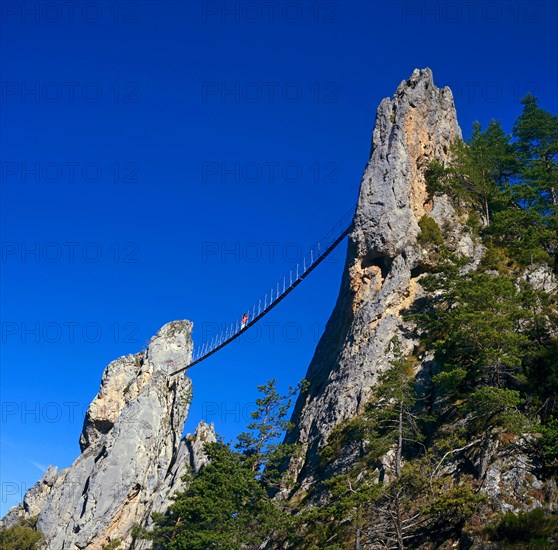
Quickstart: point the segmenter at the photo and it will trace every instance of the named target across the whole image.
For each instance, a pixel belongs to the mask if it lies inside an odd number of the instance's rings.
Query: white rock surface
[[[38,527],[46,536],[48,550],[77,549],[100,549],[111,541],[121,540],[123,548],[131,548],[130,531],[135,524],[149,525],[152,511],[163,511],[169,503],[168,496],[182,486],[181,477],[188,468],[198,469],[204,464],[203,441],[214,441],[213,427],[202,422],[192,438],[180,440],[191,397],[191,381],[183,375],[169,376],[171,372],[188,363],[192,354],[191,323],[187,321],[176,321],[163,326],[144,352],[119,358],[107,366],[103,375],[100,390],[88,409],[80,441],[82,453],[69,468],[59,472],[49,467],[42,480],[27,493],[23,504],[9,513],[3,522],[7,526],[18,517],[29,517],[38,514]]]

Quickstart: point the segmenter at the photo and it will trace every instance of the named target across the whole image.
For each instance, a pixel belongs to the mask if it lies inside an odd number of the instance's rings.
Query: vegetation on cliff
[[[35,550],[39,548],[44,541],[44,537],[41,532],[36,530],[36,518],[31,518],[27,520],[23,519],[16,524],[9,527],[0,529],[0,550]]]

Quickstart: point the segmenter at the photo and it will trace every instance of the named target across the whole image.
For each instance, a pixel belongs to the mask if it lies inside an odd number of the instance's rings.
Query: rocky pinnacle
[[[183,376],[169,376],[170,372],[190,361],[192,351],[191,322],[175,321],[162,327],[143,352],[122,357],[109,364],[104,371],[99,392],[88,408],[80,440],[81,454],[69,468],[59,471],[50,466],[42,479],[26,494],[22,505],[12,510],[3,520],[4,526],[12,523],[19,517],[39,516],[37,526],[45,534],[48,550],[77,549],[100,549],[111,541],[120,540],[126,549],[132,546],[130,531],[134,525],[149,526],[152,511],[164,511],[169,503],[169,495],[181,487],[181,477],[188,467],[198,470],[204,463],[203,442],[215,440],[213,429],[202,422],[193,437],[180,440],[191,397],[191,380]]]
[[[347,256],[339,297],[305,377],[310,382],[309,391],[298,398],[291,421],[295,427],[287,435],[287,442],[300,442],[302,451],[298,458],[291,460],[290,470],[303,492],[314,479],[320,449],[326,444],[328,436],[337,424],[359,413],[370,398],[379,373],[388,367],[393,356],[392,339],[397,336],[404,352],[411,352],[416,341],[400,315],[417,297],[421,287],[416,282],[414,269],[420,261],[420,252],[417,246],[418,223],[423,214],[431,215],[441,225],[451,221],[455,214],[444,198],[431,200],[426,190],[425,171],[430,161],[436,158],[442,161],[447,160],[450,146],[461,134],[457,121],[452,93],[449,88],[436,88],[430,69],[416,69],[408,80],[401,82],[393,97],[384,99],[377,110],[370,157],[362,178],[357,208],[349,240]]]

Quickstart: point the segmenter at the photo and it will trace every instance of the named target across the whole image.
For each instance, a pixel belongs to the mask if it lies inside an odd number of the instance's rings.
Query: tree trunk
[[[484,209],[486,226],[487,228],[490,224],[490,214],[488,201],[488,197],[486,194],[484,197]]]
[[[488,468],[490,456],[491,430],[490,428],[485,431],[481,445],[481,450],[479,464],[479,479],[483,479],[485,476]]]
[[[356,515],[356,524],[355,543],[355,547],[354,545],[355,550],[361,550],[361,523],[362,525],[361,511],[360,506],[357,506]]]
[[[361,550],[361,533],[360,528],[357,527],[356,531],[355,540],[355,550]]]
[[[400,503],[398,494],[395,497],[395,504],[396,512],[395,525],[397,537],[398,549],[403,550],[405,549],[403,535],[403,530],[402,525]]]
[[[401,474],[401,458],[402,454],[403,434],[403,405],[404,404],[400,403],[399,412],[398,437],[398,441],[396,453],[395,470],[397,479]]]

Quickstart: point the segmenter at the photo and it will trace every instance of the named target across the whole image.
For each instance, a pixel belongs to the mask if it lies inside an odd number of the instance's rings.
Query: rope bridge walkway
[[[335,249],[349,232],[351,228],[356,206],[352,206],[321,240],[317,242],[294,268],[279,281],[257,302],[245,311],[249,319],[245,321],[238,320],[227,326],[223,331],[193,350],[192,361],[187,365],[174,371],[171,376],[187,370],[215,353],[237,338],[263,317],[291,292]]]

